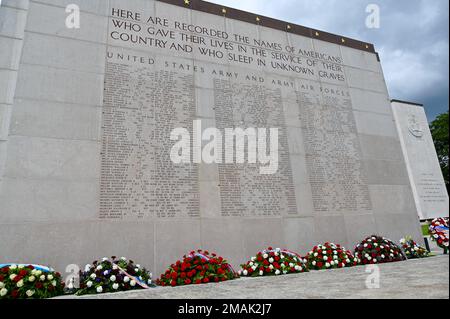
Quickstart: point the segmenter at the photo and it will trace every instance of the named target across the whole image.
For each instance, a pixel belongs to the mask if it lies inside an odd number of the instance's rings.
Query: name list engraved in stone
[[[228,128],[279,128],[279,168],[276,174],[270,175],[260,175],[257,164],[219,164],[220,196],[223,217],[233,216],[264,217],[286,215],[298,215],[288,148],[287,133],[284,117],[281,90],[255,84],[231,83],[226,80],[215,79],[214,83],[215,105],[215,116],[217,128],[221,130]]]
[[[304,141],[309,179],[312,189],[314,210],[320,212],[341,212],[365,210],[371,210],[372,206],[366,177],[363,172],[361,149],[359,143],[350,97],[342,92],[329,94],[330,90],[324,90],[315,87],[311,90],[297,92],[297,100],[300,110],[300,117]]]
[[[152,66],[140,64],[130,64],[108,61],[106,68],[102,128],[100,207],[100,218],[109,219],[176,218],[199,217],[199,209],[198,164],[174,165],[170,159],[170,150],[172,143],[170,133],[175,127],[183,127],[192,130],[192,121],[195,116],[195,102],[193,76],[170,71],[154,70]]]

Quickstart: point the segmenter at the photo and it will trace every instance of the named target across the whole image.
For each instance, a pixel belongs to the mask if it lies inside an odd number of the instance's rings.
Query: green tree
[[[447,191],[449,188],[449,111],[440,115],[431,123],[430,127],[435,146],[444,177],[447,188]]]

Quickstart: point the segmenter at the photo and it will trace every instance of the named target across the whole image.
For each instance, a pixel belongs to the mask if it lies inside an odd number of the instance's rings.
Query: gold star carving
[[[227,13],[227,10],[224,8],[222,8],[222,13],[225,14]]]
[[[186,5],[190,5],[190,0],[184,0],[184,4]]]
[[[315,34],[316,36],[320,36],[319,32],[316,31]]]
[[[342,43],[345,43],[346,41],[343,37],[341,40]]]
[[[291,30],[292,27],[289,25],[287,25],[287,29],[290,30]]]
[[[262,20],[258,17],[256,17],[256,21],[259,22]]]

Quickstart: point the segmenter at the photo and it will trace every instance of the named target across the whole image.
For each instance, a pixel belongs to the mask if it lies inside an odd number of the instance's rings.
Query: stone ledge
[[[219,284],[213,284],[172,288],[159,287],[154,289],[120,293],[78,297],[68,296],[59,299],[70,299],[74,298],[87,299],[236,299],[387,299],[449,299],[449,257],[441,255],[424,259],[380,265],[381,283],[380,289],[367,289],[365,283],[368,275],[365,271],[365,267],[360,266],[346,269],[323,271],[314,271],[307,273],[275,277],[253,278],[244,278]]]

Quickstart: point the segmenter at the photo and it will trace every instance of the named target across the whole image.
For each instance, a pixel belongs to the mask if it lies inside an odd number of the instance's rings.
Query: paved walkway
[[[212,284],[171,288],[167,287],[160,287],[148,290],[80,297],[81,298],[123,299],[127,298],[144,299],[269,299],[330,298],[346,298],[408,299],[449,298],[449,256],[439,256],[420,260],[413,260],[404,262],[380,265],[380,289],[367,289],[366,282],[369,273],[365,272],[365,267],[358,267],[326,271],[313,271],[308,273],[275,277],[255,278],[245,278],[218,284]]]

